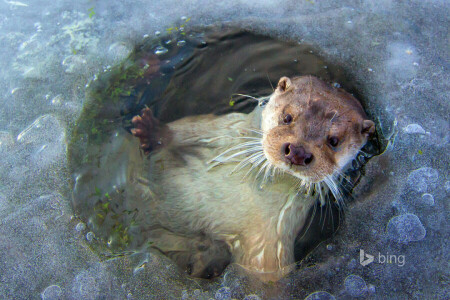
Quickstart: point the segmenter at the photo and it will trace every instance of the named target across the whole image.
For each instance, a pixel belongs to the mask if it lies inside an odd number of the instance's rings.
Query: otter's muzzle
[[[312,153],[306,152],[306,150],[301,146],[297,146],[293,145],[290,143],[286,143],[282,145],[282,150],[288,163],[290,163],[296,165],[301,165],[305,166],[309,164],[313,161],[314,157]]]

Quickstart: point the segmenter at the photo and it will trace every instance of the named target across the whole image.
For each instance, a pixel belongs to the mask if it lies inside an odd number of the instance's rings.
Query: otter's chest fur
[[[239,138],[249,134],[248,128],[257,128],[259,110],[257,108],[251,115],[235,113],[217,117],[210,115],[185,118],[167,125],[175,135],[170,144],[150,156],[146,166],[148,179],[151,183],[152,195],[152,209],[147,217],[152,220],[153,226],[161,226],[176,234],[185,235],[206,234],[214,240],[225,241],[229,246],[235,262],[255,271],[261,272],[278,273],[294,262],[293,250],[295,237],[304,224],[314,200],[304,195],[298,195],[295,189],[296,179],[289,175],[282,175],[261,187],[261,179],[254,176],[257,170],[243,178],[248,169],[232,173],[237,163],[226,163],[211,167],[211,161],[225,150],[241,142]]]

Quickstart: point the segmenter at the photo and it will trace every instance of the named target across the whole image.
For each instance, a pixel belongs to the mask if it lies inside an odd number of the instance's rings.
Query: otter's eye
[[[293,119],[291,115],[289,114],[288,114],[284,116],[283,121],[284,124],[289,124],[291,123]]]
[[[329,137],[328,140],[329,145],[333,147],[337,147],[339,143],[339,139],[337,137],[333,136],[331,137]]]

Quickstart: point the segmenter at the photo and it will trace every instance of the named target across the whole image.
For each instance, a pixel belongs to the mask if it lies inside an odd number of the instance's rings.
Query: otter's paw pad
[[[159,121],[154,117],[152,112],[148,107],[142,110],[141,115],[133,117],[132,122],[135,128],[131,129],[131,133],[135,136],[140,139],[140,146],[146,155],[147,154],[156,149],[161,143],[159,140],[160,139],[160,135],[159,131],[160,125]]]

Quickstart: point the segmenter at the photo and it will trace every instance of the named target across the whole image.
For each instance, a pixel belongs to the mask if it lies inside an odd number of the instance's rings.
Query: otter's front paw
[[[152,111],[148,108],[142,109],[141,115],[133,117],[132,122],[135,128],[131,129],[131,133],[135,136],[140,139],[140,146],[144,153],[148,154],[153,151],[162,146],[164,138],[163,133],[163,127],[158,120],[154,117]]]

